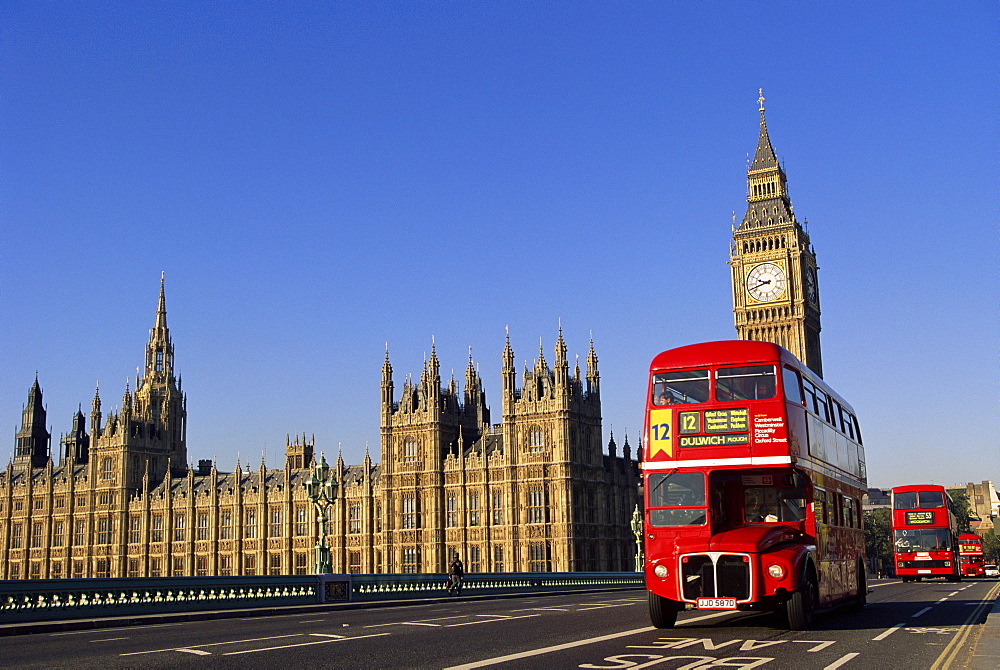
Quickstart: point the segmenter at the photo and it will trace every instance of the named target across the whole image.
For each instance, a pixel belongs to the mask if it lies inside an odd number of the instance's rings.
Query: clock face
[[[786,286],[786,277],[782,268],[773,263],[762,263],[753,267],[747,275],[746,282],[746,288],[749,295],[754,299],[760,302],[769,302],[777,300],[784,295]]]
[[[815,271],[811,268],[807,268],[805,276],[805,293],[808,301],[812,303],[817,303],[818,299],[817,285]]]

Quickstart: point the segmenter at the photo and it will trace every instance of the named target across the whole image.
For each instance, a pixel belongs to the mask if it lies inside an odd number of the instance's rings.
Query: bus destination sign
[[[929,511],[923,511],[919,512],[905,512],[905,523],[908,525],[919,525],[934,524],[934,513]]]
[[[710,410],[705,411],[705,432],[712,433],[727,433],[748,432],[748,410],[745,408]]]
[[[719,446],[749,444],[749,437],[748,433],[742,433],[740,434],[710,435],[688,436],[679,436],[679,447]]]

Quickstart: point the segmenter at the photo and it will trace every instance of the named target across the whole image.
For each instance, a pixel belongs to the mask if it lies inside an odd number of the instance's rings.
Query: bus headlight
[[[666,577],[668,571],[665,565],[659,564],[655,566],[653,571],[655,576],[661,578]]]
[[[774,579],[780,579],[784,578],[785,574],[785,570],[783,566],[775,563],[768,566],[767,571],[770,577]]]

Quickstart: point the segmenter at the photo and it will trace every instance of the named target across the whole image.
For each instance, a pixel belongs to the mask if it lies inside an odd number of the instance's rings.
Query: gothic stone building
[[[453,379],[443,386],[434,349],[416,384],[407,381],[396,399],[388,351],[382,370],[381,434],[382,462],[374,464],[367,453],[360,465],[346,465],[339,455],[333,468],[338,484],[329,540],[335,573],[443,572],[449,553],[459,552],[471,572],[632,570],[634,540],[628,524],[637,499],[638,474],[626,439],[620,456],[613,439],[603,454],[599,373],[592,343],[585,378],[577,365],[571,372],[560,329],[551,369],[541,353],[518,387],[509,337],[503,352],[502,423],[492,425],[483,388],[470,355],[462,394]],[[316,512],[303,487],[315,464],[315,441],[303,435],[287,441],[284,466],[277,470],[244,468],[238,461],[234,472],[220,472],[212,461],[200,460],[197,469],[187,466],[186,397],[174,372],[174,349],[167,326],[162,279],[156,319],[146,348],[144,370],[131,391],[127,385],[118,411],[103,415],[99,393],[93,397],[89,435],[82,410],[74,416],[71,431],[59,440],[59,454],[51,454],[41,387],[36,379],[31,387],[16,440],[14,457],[0,476],[0,579],[196,575],[307,574],[315,568]]]

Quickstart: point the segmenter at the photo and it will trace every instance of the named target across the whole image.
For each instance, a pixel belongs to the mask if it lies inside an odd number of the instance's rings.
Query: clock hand
[[[771,280],[764,280],[754,286],[750,287],[750,291],[758,288],[761,286],[772,283],[771,282]]]

